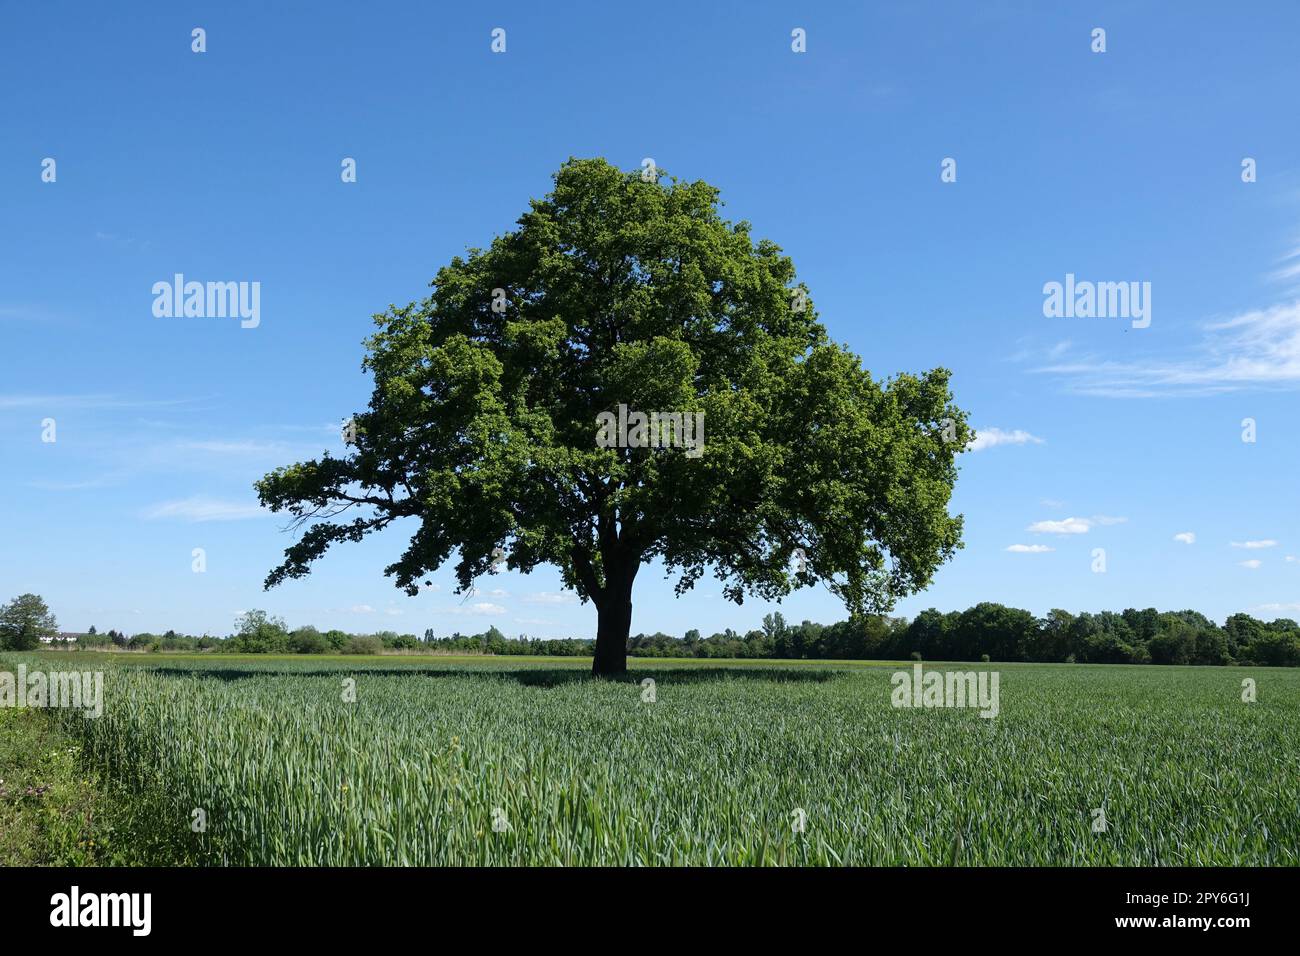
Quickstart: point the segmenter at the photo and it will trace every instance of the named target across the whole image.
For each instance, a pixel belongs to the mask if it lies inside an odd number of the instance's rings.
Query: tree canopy
[[[363,366],[375,379],[370,405],[349,422],[347,452],[279,468],[256,485],[263,505],[290,514],[301,534],[266,580],[267,588],[301,575],[332,546],[411,518],[410,544],[385,572],[413,596],[423,577],[452,560],[461,593],[501,562],[524,573],[545,562],[599,612],[594,672],[624,671],[633,582],[641,564],[658,558],[683,594],[709,569],[737,604],[749,593],[773,600],[821,581],[854,612],[879,612],[928,582],[960,544],[961,518],[947,514],[959,454],[971,436],[965,413],[954,405],[945,368],[877,381],[850,350],[831,342],[790,259],[770,240],[753,238],[749,222],[724,220],[716,187],[625,172],[599,159],[574,159],[555,173],[553,190],[519,218],[517,228],[439,269],[428,298],[378,314]],[[678,447],[603,447],[598,422],[621,408],[703,418],[701,453]]]
[[[29,650],[39,647],[43,638],[54,637],[59,633],[56,620],[44,601],[39,595],[26,592],[0,607],[0,649],[11,650]]]

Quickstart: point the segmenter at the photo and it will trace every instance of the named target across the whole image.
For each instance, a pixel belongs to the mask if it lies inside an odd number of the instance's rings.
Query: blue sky
[[[463,601],[448,570],[432,578],[439,588],[408,599],[381,572],[405,540],[401,530],[331,552],[309,577],[264,594],[260,584],[289,541],[282,519],[258,513],[252,482],[270,468],[341,447],[336,426],[369,398],[360,363],[373,312],[422,297],[439,264],[507,229],[568,156],[602,156],[630,170],[648,156],[670,174],[719,186],[730,218],[745,219],[791,254],[829,330],[879,376],[945,365],[986,446],[964,456],[953,508],[966,516],[966,547],[900,613],[996,600],[1036,611],[1148,607],[1300,617],[1300,215],[1300,125],[1295,124],[1300,7],[1278,1],[1239,12],[1225,5],[970,3],[777,4],[535,5],[174,3],[102,4],[8,5],[0,25],[0,404],[0,601],[29,589],[45,595],[63,627],[227,633],[237,612],[259,606],[299,623],[344,629],[594,635],[594,612],[562,594],[554,572],[494,575]],[[774,605],[729,605],[707,577],[684,599],[650,566],[637,579],[633,631],[748,630]],[[261,325],[245,330],[235,318],[155,318],[151,286],[178,273],[200,280],[261,282]],[[1044,317],[1044,285],[1070,273],[1082,280],[1151,282],[1151,320]],[[780,607],[789,619],[837,620],[843,610],[825,589],[797,593]],[[340,182],[342,158],[356,158],[358,182]],[[207,53],[191,52],[192,28],[207,30]],[[490,52],[492,28],[506,29],[506,53]],[[943,158],[957,160],[957,182],[940,182]],[[1106,29],[1106,53],[1091,52],[1093,28]],[[806,29],[807,52],[791,51],[793,28]],[[192,573],[192,549],[206,551],[207,573]],[[1244,157],[1256,160],[1257,182],[1242,182]],[[56,160],[56,182],[41,181],[44,158]],[[1255,419],[1256,442],[1242,441],[1244,418]],[[1105,549],[1106,573],[1093,572],[1095,548]]]

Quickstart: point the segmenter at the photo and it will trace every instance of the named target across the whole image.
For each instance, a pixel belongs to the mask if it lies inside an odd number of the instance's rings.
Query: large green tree
[[[947,514],[959,454],[971,436],[964,413],[952,403],[947,369],[877,381],[848,350],[830,341],[790,259],[771,241],[752,239],[750,224],[721,218],[718,190],[707,184],[623,172],[602,160],[570,160],[556,173],[552,193],[532,202],[513,230],[439,269],[427,299],[380,313],[363,365],[375,378],[369,408],[352,418],[347,452],[277,469],[256,485],[264,506],[289,513],[301,534],[266,580],[267,588],[302,574],[332,545],[410,518],[410,545],[385,572],[413,596],[425,575],[453,559],[460,592],[502,561],[522,573],[548,562],[598,614],[594,674],[624,672],[635,577],[644,563],[658,558],[682,594],[709,568],[737,604],[747,592],[771,600],[822,581],[854,611],[879,611],[926,583],[960,544],[961,518]],[[601,447],[597,417],[622,405],[631,411],[704,414],[701,447]]]
[[[43,637],[55,637],[59,633],[55,617],[39,594],[25,593],[0,607],[0,649],[13,650],[29,650],[39,647]]]

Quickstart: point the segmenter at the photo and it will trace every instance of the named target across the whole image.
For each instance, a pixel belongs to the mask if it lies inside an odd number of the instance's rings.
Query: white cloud
[[[189,498],[159,503],[149,508],[143,513],[143,517],[149,520],[170,519],[174,518],[194,522],[202,522],[240,520],[264,516],[268,513],[257,504],[216,499],[204,496],[193,496]]]
[[[1298,246],[1277,260],[1284,265],[1270,274],[1270,278],[1275,281],[1285,282],[1300,277],[1300,246]]]
[[[1051,547],[1043,545],[1036,545],[1014,544],[1006,548],[1005,551],[1016,553],[1042,553],[1054,551],[1055,549]]]
[[[124,399],[112,394],[9,394],[0,396],[0,408],[51,408],[55,407],[85,409],[133,409],[166,407],[187,404],[190,400],[134,400]]]
[[[1022,445],[1030,443],[1043,444],[1044,440],[1025,431],[1019,429],[1007,431],[996,427],[992,428],[977,429],[976,437],[966,446],[968,451],[979,451],[1002,445]]]
[[[1047,520],[1036,522],[1030,525],[1027,530],[1034,533],[1070,534],[1078,534],[1085,533],[1092,527],[1092,523],[1087,519],[1070,517],[1059,521]]]
[[[572,604],[577,602],[577,598],[572,592],[546,592],[536,592],[525,597],[524,600],[529,603],[540,604]]]
[[[1189,531],[1176,534],[1173,536],[1173,540],[1189,545],[1194,544],[1196,539],[1196,536],[1194,532]]]
[[[500,605],[489,602],[477,602],[472,604],[446,608],[436,609],[434,613],[450,614],[460,616],[492,616],[506,614],[506,609]]]
[[[1081,534],[1087,532],[1096,526],[1111,526],[1127,522],[1128,518],[1101,515],[1088,518],[1071,517],[1060,520],[1047,520],[1036,522],[1028,526],[1027,530],[1033,533],[1048,534]]]
[[[1252,611],[1261,612],[1295,612],[1300,611],[1300,603],[1293,602],[1287,603],[1272,602],[1256,606]]]
[[[250,440],[240,440],[236,441],[185,441],[176,443],[178,448],[189,451],[198,451],[215,454],[231,455],[283,454],[289,449],[284,443]]]
[[[1253,570],[1258,568],[1262,565],[1262,561],[1258,559],[1251,559],[1239,562],[1240,566]]]
[[[1275,540],[1271,539],[1262,539],[1258,540],[1251,540],[1240,542],[1231,542],[1233,548],[1254,549],[1262,549],[1274,547],[1279,543]]]
[[[1107,397],[1128,398],[1207,395],[1253,388],[1300,388],[1300,300],[1263,309],[1248,311],[1221,322],[1204,323],[1205,337],[1197,352],[1191,356],[1164,360],[1117,362],[1088,359],[1042,367],[1036,371],[1064,376],[1076,392]]]
[[[1289,563],[1300,561],[1300,558],[1294,555],[1287,555],[1284,560]]]

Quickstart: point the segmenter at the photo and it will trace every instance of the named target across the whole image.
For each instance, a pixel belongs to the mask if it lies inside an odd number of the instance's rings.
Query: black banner
[[[427,932],[432,923],[446,923],[438,933],[481,931],[498,942],[504,934],[551,936],[570,920],[614,935],[709,916],[715,932],[734,939],[785,921],[804,932],[833,931],[855,923],[875,934],[883,925],[942,947],[995,931],[997,940],[1125,938],[1186,940],[1197,937],[1227,944],[1261,930],[1276,934],[1295,921],[1297,873],[1286,869],[758,869],[554,870],[423,870],[385,869],[54,869],[0,870],[0,897],[7,940],[77,936],[84,942],[96,937],[128,943],[236,942],[246,939],[338,943],[352,939],[373,942],[375,933]]]

